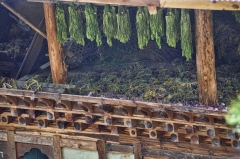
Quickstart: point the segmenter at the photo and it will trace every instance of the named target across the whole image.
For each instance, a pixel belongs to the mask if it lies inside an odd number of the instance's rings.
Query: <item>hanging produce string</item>
[[[81,7],[74,4],[75,3],[71,3],[68,8],[69,14],[69,30],[70,38],[76,41],[76,43],[81,45],[84,46],[85,44],[83,30],[84,26],[83,28],[83,19],[82,14],[80,8]]]
[[[97,7],[92,5],[93,4],[86,4],[85,7],[86,24],[86,36],[89,40],[94,41],[92,40],[96,40],[97,46],[103,45],[102,44],[102,39],[100,30],[99,25],[97,19]]]
[[[150,22],[151,36],[151,40],[155,40],[160,50],[161,48],[161,38],[163,37],[164,33],[164,26],[163,13],[161,9],[158,9],[156,14],[154,14],[150,15]]]
[[[150,39],[150,25],[148,8],[146,7],[138,7],[138,10],[136,16],[136,25],[138,41],[138,45],[140,49],[144,49],[142,48],[147,45]]]
[[[166,39],[169,46],[176,48],[176,44],[178,40],[178,33],[177,26],[178,24],[176,20],[177,20],[175,13],[176,14],[173,9],[168,9],[168,11],[166,17],[165,16],[166,22]]]
[[[57,34],[57,38],[58,42],[62,44],[66,41],[67,37],[67,25],[65,17],[64,8],[63,4],[58,2],[56,5],[55,15],[56,17]]]
[[[191,25],[190,16],[188,10],[184,9],[181,9],[181,18],[180,22],[181,32],[181,44],[182,52],[182,56],[186,57],[187,60],[191,59],[193,57],[191,56],[193,52],[192,39]]]
[[[112,38],[114,38],[116,34],[117,23],[116,16],[116,12],[115,7],[110,7],[109,5],[105,5],[104,7],[103,20],[103,32],[107,38],[107,42],[109,46],[112,46]]]
[[[120,6],[118,7],[117,22],[117,33],[115,37],[115,38],[119,40],[120,42],[125,43],[129,41],[131,36],[131,26],[129,14],[129,10],[124,6]]]

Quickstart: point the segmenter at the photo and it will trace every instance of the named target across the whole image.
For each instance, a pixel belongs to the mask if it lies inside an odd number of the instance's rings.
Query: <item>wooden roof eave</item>
[[[126,0],[99,0],[26,0],[29,2],[35,2],[50,3],[63,2],[68,3],[72,2],[79,3],[93,3],[99,5],[109,4],[112,5],[117,5],[136,6],[153,6],[165,8],[176,8],[195,9],[214,10],[240,10],[240,2],[236,1],[229,1],[223,0],[225,1],[211,0],[181,0],[183,1],[177,0]]]

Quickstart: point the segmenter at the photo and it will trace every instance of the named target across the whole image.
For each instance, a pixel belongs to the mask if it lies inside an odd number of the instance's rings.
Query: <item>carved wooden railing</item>
[[[239,136],[233,132],[233,128],[226,125],[224,118],[227,112],[216,110],[204,109],[166,104],[137,101],[114,99],[99,97],[92,97],[75,95],[41,92],[34,93],[33,91],[14,90],[8,89],[0,89],[0,108],[1,113],[0,117],[1,121],[0,126],[1,130],[13,130],[20,131],[31,132],[42,132],[63,135],[84,136],[113,142],[122,144],[133,145],[139,142],[142,146],[142,153],[146,156],[153,156],[159,154],[159,149],[172,150],[188,153],[192,153],[205,155],[220,156],[239,157]]]

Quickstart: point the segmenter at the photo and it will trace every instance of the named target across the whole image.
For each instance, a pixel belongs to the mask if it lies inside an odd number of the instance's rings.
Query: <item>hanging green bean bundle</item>
[[[178,40],[178,36],[176,20],[178,18],[176,18],[174,13],[173,10],[174,9],[168,9],[168,12],[165,18],[166,18],[166,39],[169,46],[176,48],[176,44]]]
[[[112,38],[114,38],[116,34],[117,22],[116,18],[116,14],[115,7],[110,7],[109,5],[105,5],[104,7],[103,20],[103,32],[107,38],[107,42],[109,46],[112,46]]]
[[[130,40],[131,34],[131,26],[129,14],[129,10],[125,7],[124,6],[120,6],[118,7],[117,22],[117,33],[115,37],[115,38],[119,40],[120,42],[125,43]]]
[[[158,9],[156,14],[154,14],[150,15],[150,20],[151,36],[151,40],[154,40],[155,39],[157,44],[160,50],[161,46],[161,37],[163,37],[164,33],[164,26],[163,15],[162,10]]]
[[[137,33],[138,41],[138,45],[140,49],[144,49],[142,48],[147,45],[150,39],[150,30],[149,13],[147,7],[138,7],[138,10],[136,16],[136,21]]]
[[[96,39],[97,46],[103,45],[102,44],[102,39],[101,34],[98,23],[97,18],[97,8],[91,4],[86,4],[85,8],[86,24],[86,37],[92,41]]]
[[[57,3],[56,6],[55,14],[56,18],[57,35],[57,39],[60,44],[61,42],[61,44],[65,42],[67,38],[67,25],[65,17],[64,8],[62,3]]]
[[[69,14],[69,28],[70,38],[76,40],[76,43],[81,45],[84,46],[85,44],[83,30],[83,23],[81,11],[79,7],[79,6],[76,5],[72,3],[73,4],[70,4],[68,8]]]
[[[240,11],[232,11],[232,13],[235,17],[236,21],[240,23]]]
[[[187,60],[191,59],[191,56],[193,52],[192,40],[191,23],[189,13],[186,9],[181,9],[181,18],[180,22],[181,30],[181,44],[182,52],[182,56],[185,56]]]

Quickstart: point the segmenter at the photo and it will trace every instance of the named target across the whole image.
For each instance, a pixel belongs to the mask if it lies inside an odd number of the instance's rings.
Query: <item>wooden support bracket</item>
[[[21,116],[19,117],[18,118],[18,123],[23,126],[25,126],[30,125],[30,124],[32,121],[33,120],[27,117],[23,117]]]
[[[232,147],[237,148],[235,149],[240,149],[240,144],[239,140],[233,139],[232,138],[231,143]]]
[[[226,135],[228,136],[225,136],[229,139],[235,139],[236,137],[235,132],[232,130],[226,130]]]
[[[152,117],[152,113],[149,109],[141,107],[138,106],[137,108],[137,112],[138,112],[142,115],[144,115],[146,117],[150,117],[151,118]]]
[[[118,111],[122,112],[124,114],[122,115],[132,116],[132,107],[120,106],[115,107],[119,110]]]
[[[49,123],[50,122],[46,119],[37,119],[38,127],[43,128],[44,128],[48,127]]]
[[[124,126],[129,127],[134,127],[137,123],[137,121],[135,120],[130,119],[126,118],[124,118]]]
[[[47,112],[47,120],[55,120],[59,117],[59,113],[57,112]]]
[[[129,131],[130,137],[137,137],[138,136],[139,130],[136,128],[129,128]]]
[[[221,142],[220,138],[215,137],[211,139],[212,146],[220,147],[222,143],[221,144],[222,140]]]
[[[57,100],[56,101],[57,105],[61,107],[63,107],[68,111],[72,111],[72,106],[71,101]]]
[[[190,139],[190,143],[193,144],[197,144],[198,146],[201,142],[201,136],[196,135],[192,135]]]
[[[10,105],[17,106],[18,105],[18,101],[16,97],[5,95],[2,96],[7,100]]]
[[[67,122],[62,120],[58,120],[57,123],[57,128],[59,129],[63,129],[61,130],[65,129],[68,124]]]
[[[82,123],[78,122],[74,122],[74,130],[76,131],[80,131],[80,132],[85,130],[88,126],[87,124]]]
[[[107,125],[113,125],[114,123],[114,119],[109,116],[104,116],[104,123]]]
[[[13,116],[12,118],[11,114],[4,112],[6,113],[2,113],[1,116],[0,114],[1,120],[0,119],[1,123],[8,124],[12,122],[13,120]]]
[[[195,134],[197,132],[197,128],[193,125],[185,125],[185,133],[188,134]]]
[[[153,139],[157,139],[158,137],[157,131],[155,130],[153,130],[149,129],[149,138]]]
[[[65,113],[65,118],[67,122],[73,122],[75,115],[71,113]]]
[[[53,101],[48,99],[38,98],[38,102],[41,103],[43,103],[47,108],[52,109],[53,109]]]
[[[80,108],[86,112],[91,113],[93,112],[92,104],[91,103],[83,102],[79,102],[77,103],[79,108]]]
[[[217,137],[219,133],[219,129],[217,129],[213,127],[206,127],[207,131],[206,130],[207,136],[212,137]]]
[[[20,99],[24,99],[23,100],[26,106],[33,107],[37,106],[36,105],[35,100],[32,100],[28,97],[24,97]]]
[[[170,137],[172,142],[180,142],[180,141],[184,136],[184,135],[177,133],[171,133]]]
[[[111,127],[111,134],[115,135],[120,134],[123,130],[123,128],[122,127],[112,126]]]

